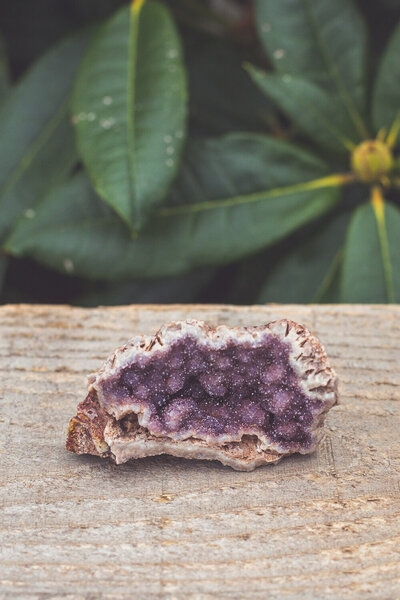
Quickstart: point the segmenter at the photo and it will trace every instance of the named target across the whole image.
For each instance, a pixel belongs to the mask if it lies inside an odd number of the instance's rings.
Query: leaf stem
[[[134,236],[139,214],[134,214],[132,199],[135,199],[136,172],[135,151],[135,129],[136,125],[135,120],[135,108],[136,81],[138,45],[138,35],[140,15],[145,0],[133,0],[131,4],[131,13],[129,25],[129,43],[127,67],[127,96],[126,113],[127,125],[126,129],[128,154],[127,159],[127,168],[129,180],[130,199],[129,216],[122,210],[120,214]]]
[[[136,13],[137,14],[139,13],[141,9],[143,4],[144,4],[145,0],[132,0],[131,7],[132,12]]]
[[[382,258],[386,288],[388,300],[389,303],[394,303],[395,299],[392,268],[391,264],[388,238],[386,229],[385,216],[385,203],[381,188],[378,186],[373,186],[371,194],[371,204],[376,218],[379,240],[381,248]]]
[[[356,178],[354,174],[350,173],[339,174],[334,174],[307,182],[266,190],[246,195],[242,195],[216,200],[161,208],[156,214],[163,217],[195,212],[201,212],[214,209],[218,209],[222,207],[233,206],[275,198],[280,196],[287,195],[331,187],[338,187],[355,182]]]
[[[382,142],[385,142],[386,135],[387,131],[386,128],[382,127],[378,132],[376,139]]]

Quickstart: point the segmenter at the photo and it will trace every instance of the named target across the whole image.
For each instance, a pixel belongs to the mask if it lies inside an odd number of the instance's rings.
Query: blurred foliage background
[[[15,0],[0,4],[0,245],[0,302],[70,303],[87,306],[149,302],[398,302],[400,297],[400,162],[397,155],[400,102],[400,0],[316,0],[312,3],[295,0],[168,0],[129,3],[120,0]],[[355,155],[364,141],[378,138],[383,148],[374,142]]]

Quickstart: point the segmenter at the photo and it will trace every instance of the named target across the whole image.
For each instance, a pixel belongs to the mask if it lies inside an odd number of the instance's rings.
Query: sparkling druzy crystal
[[[138,337],[117,351],[89,381],[89,395],[79,406],[77,416],[71,420],[66,447],[75,452],[111,456],[118,464],[133,458],[165,453],[192,458],[214,458],[237,469],[250,470],[261,464],[279,460],[283,455],[298,452],[305,454],[314,451],[321,436],[324,415],[336,401],[336,376],[327,363],[326,354],[317,339],[300,325],[284,320],[260,327],[238,328],[218,327],[214,329],[197,320],[166,325],[152,338]]]

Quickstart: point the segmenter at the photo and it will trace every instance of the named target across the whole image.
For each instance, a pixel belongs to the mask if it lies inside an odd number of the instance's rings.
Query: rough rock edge
[[[119,464],[130,459],[166,453],[187,458],[215,459],[236,469],[249,471],[264,463],[277,462],[283,455],[292,454],[295,450],[289,452],[277,444],[273,444],[264,436],[249,435],[244,430],[242,440],[235,442],[218,444],[214,441],[192,438],[177,441],[172,438],[152,435],[143,425],[145,408],[131,401],[117,411],[109,408],[105,411],[106,402],[101,393],[101,382],[114,375],[141,355],[156,354],[167,351],[172,343],[188,334],[194,335],[200,343],[215,348],[223,348],[230,342],[255,344],[266,333],[270,333],[281,339],[289,341],[291,348],[289,355],[290,363],[299,378],[299,382],[305,393],[310,394],[323,402],[323,409],[313,425],[314,442],[306,453],[314,452],[323,434],[322,426],[326,413],[337,401],[337,380],[335,372],[329,366],[326,352],[318,340],[304,327],[292,321],[283,319],[263,326],[230,328],[225,326],[211,328],[202,321],[192,320],[171,323],[164,326],[153,336],[136,336],[125,345],[117,349],[100,370],[89,377],[89,396],[78,406],[78,415],[71,420],[66,448],[74,452],[110,456]],[[138,421],[137,429],[127,437],[121,429],[119,422],[125,415],[136,413]],[[93,401],[98,409],[93,408]]]
[[[78,414],[70,420],[66,446],[69,451],[79,454],[91,454],[105,458],[109,457],[117,464],[121,464],[131,459],[167,454],[182,458],[194,459],[216,460],[239,471],[251,471],[263,464],[279,462],[283,455],[275,452],[262,449],[260,442],[256,436],[244,436],[241,442],[226,443],[221,445],[208,443],[202,440],[191,438],[178,442],[166,437],[155,437],[137,423],[137,419],[133,420],[131,429],[127,431],[123,430],[121,422],[109,415],[101,408],[95,391],[91,391],[86,398],[78,407]],[[132,417],[137,415],[129,415],[128,419]]]

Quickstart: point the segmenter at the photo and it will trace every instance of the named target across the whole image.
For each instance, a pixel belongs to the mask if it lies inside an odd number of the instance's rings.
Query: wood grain
[[[42,599],[212,599],[364,599],[397,600],[400,596],[400,307],[375,306],[268,306],[246,307],[180,305],[176,306],[142,306],[90,309],[41,306],[6,306],[0,308],[0,491],[1,497],[0,598]],[[100,459],[70,455],[63,449],[68,421],[85,392],[87,374],[98,368],[108,354],[135,333],[151,333],[166,321],[188,317],[202,318],[214,324],[251,325],[287,316],[308,326],[322,341],[340,378],[341,403],[328,414],[326,436],[317,453],[307,457],[293,456],[272,467],[261,468],[251,473],[239,473],[215,463],[159,457],[117,466]]]

